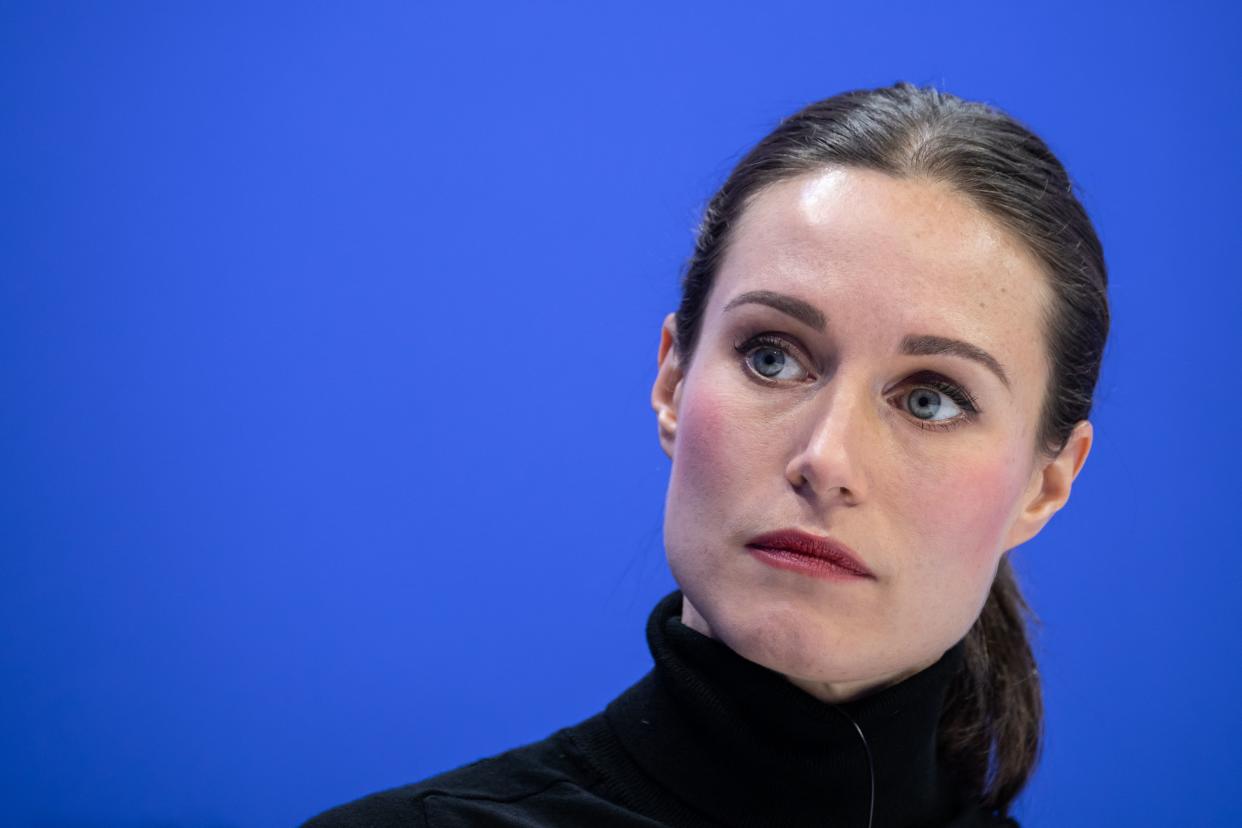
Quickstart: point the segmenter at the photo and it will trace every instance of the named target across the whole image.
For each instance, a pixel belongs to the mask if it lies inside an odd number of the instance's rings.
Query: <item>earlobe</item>
[[[652,390],[651,400],[653,409],[657,415],[658,434],[661,446],[668,456],[672,458],[677,420],[677,408],[680,396],[680,386],[683,378],[675,345],[676,341],[676,322],[674,313],[669,313],[663,322],[658,355],[658,371]]]
[[[1073,481],[1081,470],[1090,451],[1093,439],[1093,426],[1087,419],[1077,423],[1065,445],[1057,456],[1035,471],[1030,485],[1024,496],[1024,505],[1011,529],[1011,536],[1006,544],[1006,551],[1036,536],[1056,512],[1066,504],[1070,495]]]

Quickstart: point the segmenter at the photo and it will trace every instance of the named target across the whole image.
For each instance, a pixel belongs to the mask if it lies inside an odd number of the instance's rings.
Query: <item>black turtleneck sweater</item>
[[[964,655],[962,641],[924,671],[864,698],[834,706],[817,700],[776,672],[745,659],[722,643],[681,624],[682,593],[676,590],[659,601],[649,616],[646,633],[655,668],[594,716],[543,739],[406,786],[376,793],[318,815],[302,828],[464,828],[468,826],[583,826],[605,828],[732,826],[739,828],[868,828],[874,773],[872,828],[1017,826],[962,802],[955,781],[936,760],[936,731],[944,694]]]

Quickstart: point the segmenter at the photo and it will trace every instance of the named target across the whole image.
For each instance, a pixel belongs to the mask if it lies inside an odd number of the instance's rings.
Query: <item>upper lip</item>
[[[831,538],[818,536],[795,529],[784,529],[755,536],[746,546],[774,549],[781,549],[820,558],[861,576],[875,578],[874,574],[865,566],[848,546]]]

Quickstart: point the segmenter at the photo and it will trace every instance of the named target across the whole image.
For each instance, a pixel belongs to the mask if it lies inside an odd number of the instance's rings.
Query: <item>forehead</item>
[[[891,345],[909,333],[951,336],[975,342],[1008,363],[1028,363],[1042,355],[1041,313],[1050,291],[1041,264],[1017,237],[946,184],[925,179],[899,179],[877,171],[855,168],[831,168],[778,182],[757,194],[741,214],[712,293],[710,313],[716,314],[734,296],[749,289],[767,289],[789,292],[820,307],[829,318],[829,329],[866,331],[879,347]]]

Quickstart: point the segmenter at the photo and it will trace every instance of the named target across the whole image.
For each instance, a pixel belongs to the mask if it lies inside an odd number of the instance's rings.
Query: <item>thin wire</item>
[[[868,814],[867,828],[872,828],[875,802],[875,774],[873,758],[866,737],[858,723],[836,705],[832,705],[833,709],[846,718],[854,727],[861,739],[867,756],[868,764],[870,787],[869,809]]]

